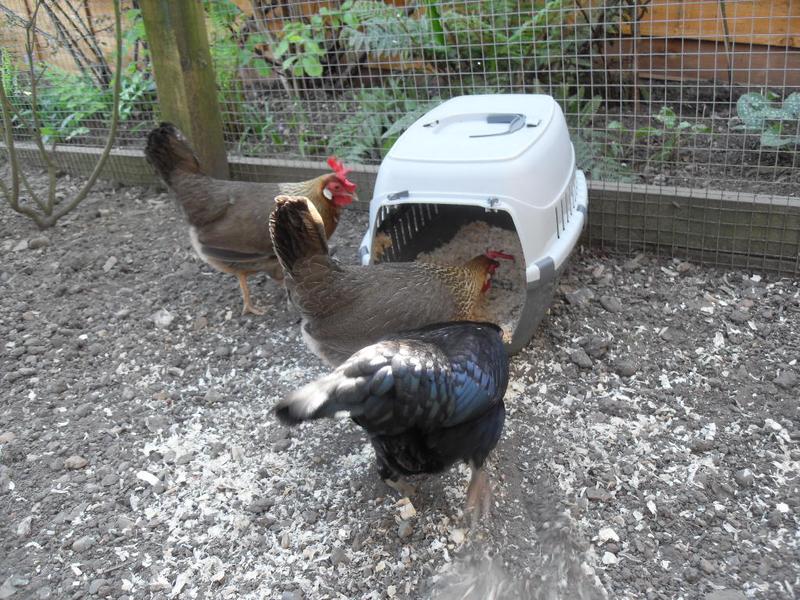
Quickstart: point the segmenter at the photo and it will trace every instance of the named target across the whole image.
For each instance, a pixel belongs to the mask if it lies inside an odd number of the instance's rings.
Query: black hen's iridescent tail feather
[[[172,123],[163,122],[149,133],[145,150],[145,155],[148,161],[158,172],[168,185],[174,172],[179,171],[198,174],[203,174],[199,161],[183,135]]]
[[[337,412],[348,409],[348,402],[352,404],[357,400],[358,396],[355,386],[351,386],[348,394],[348,382],[340,378],[338,371],[322,377],[287,395],[275,408],[276,415],[283,424],[290,425],[296,425],[304,421],[333,416]]]

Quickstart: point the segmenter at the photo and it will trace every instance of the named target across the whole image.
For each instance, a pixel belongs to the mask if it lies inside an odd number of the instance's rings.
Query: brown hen
[[[309,349],[330,365],[337,365],[358,350],[389,334],[418,328],[430,324],[451,321],[486,320],[483,310],[485,292],[490,288],[492,275],[500,264],[493,258],[513,258],[499,252],[476,256],[462,266],[449,266],[419,262],[403,263],[383,263],[367,266],[342,266],[329,256],[322,219],[312,203],[301,197],[280,196],[275,199],[277,207],[270,217],[270,230],[276,254],[284,270],[290,298],[302,314],[302,335]]]
[[[274,197],[279,194],[297,194],[305,196],[311,201],[321,217],[326,238],[330,238],[336,228],[342,208],[356,199],[355,185],[347,179],[347,170],[333,157],[327,160],[334,172],[307,181],[277,184],[221,180],[210,177],[204,173],[193,151],[179,130],[171,123],[162,123],[148,135],[145,153],[147,158],[174,193],[183,210],[190,227],[189,233],[192,246],[199,257],[217,270],[236,275],[241,288],[244,306],[242,313],[263,314],[264,310],[252,305],[247,281],[248,275],[266,271],[273,279],[282,280],[283,274],[274,252],[268,228],[269,216],[275,206]]]

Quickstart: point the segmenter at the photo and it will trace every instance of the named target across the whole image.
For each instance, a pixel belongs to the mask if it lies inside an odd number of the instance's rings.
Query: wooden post
[[[208,44],[208,39],[203,8],[201,0],[140,0],[140,6],[151,54],[162,118],[177,125],[191,142],[201,164],[208,174],[220,178],[229,179],[229,170],[225,150],[221,115],[217,100],[216,80]]]

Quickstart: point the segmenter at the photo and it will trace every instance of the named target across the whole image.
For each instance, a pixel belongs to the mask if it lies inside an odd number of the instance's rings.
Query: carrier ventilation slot
[[[556,233],[558,238],[560,238],[561,232],[566,230],[567,225],[570,221],[575,208],[576,182],[575,174],[574,173],[565,192],[559,199],[555,206]]]

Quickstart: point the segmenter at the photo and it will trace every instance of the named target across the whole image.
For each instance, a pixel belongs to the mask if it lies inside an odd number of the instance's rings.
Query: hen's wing
[[[290,394],[277,408],[278,416],[284,421],[293,422],[330,416],[340,411],[347,411],[365,430],[378,435],[394,435],[413,428],[423,431],[455,426],[480,416],[502,399],[507,377],[496,377],[494,368],[479,361],[505,361],[505,350],[499,345],[502,355],[488,355],[477,346],[473,349],[463,347],[455,358],[433,340],[399,336],[385,340],[358,351],[333,372]]]
[[[274,256],[268,225],[269,216],[274,208],[274,196],[277,191],[277,186],[244,182],[213,181],[212,186],[208,191],[209,195],[225,199],[227,206],[216,220],[196,227],[197,237],[203,252],[209,256],[222,260],[242,263],[263,261]]]

